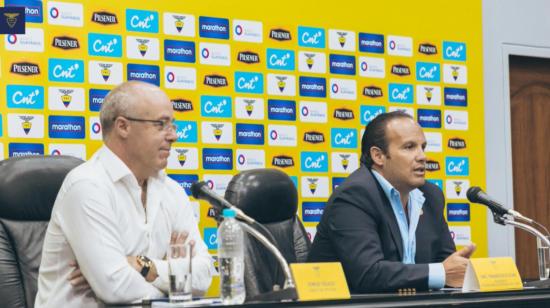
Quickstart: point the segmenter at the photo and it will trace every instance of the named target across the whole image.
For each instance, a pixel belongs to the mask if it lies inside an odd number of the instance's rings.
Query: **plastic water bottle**
[[[221,297],[223,304],[229,305],[234,304],[241,304],[245,301],[244,272],[244,252],[243,231],[235,219],[236,213],[233,209],[223,209],[223,215],[224,219],[218,230],[218,252],[220,272],[220,285]]]

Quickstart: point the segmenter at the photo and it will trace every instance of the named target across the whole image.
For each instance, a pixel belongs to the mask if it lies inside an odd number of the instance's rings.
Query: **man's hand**
[[[79,291],[85,291],[89,289],[90,289],[90,287],[87,281],[81,272],[79,268],[78,264],[75,260],[71,260],[73,261],[70,261],[69,266],[74,267],[73,271],[70,274],[68,278],[69,281],[72,286]]]
[[[465,273],[467,266],[468,262],[468,258],[472,255],[476,248],[476,245],[473,243],[452,254],[443,261],[443,266],[445,270],[445,285],[456,288],[462,287]]]

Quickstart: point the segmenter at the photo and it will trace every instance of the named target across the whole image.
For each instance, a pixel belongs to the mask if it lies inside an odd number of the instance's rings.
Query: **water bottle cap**
[[[224,209],[222,213],[223,213],[223,217],[228,218],[232,218],[236,217],[236,213],[235,210],[231,209]]]

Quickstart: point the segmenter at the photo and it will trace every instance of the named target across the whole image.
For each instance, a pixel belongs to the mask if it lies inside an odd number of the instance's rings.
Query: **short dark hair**
[[[386,134],[386,128],[388,123],[392,120],[402,118],[409,118],[414,120],[413,117],[402,110],[390,112],[381,114],[374,118],[371,122],[366,125],[361,144],[361,163],[366,165],[370,170],[373,164],[373,161],[370,155],[370,149],[374,146],[380,148],[383,153],[387,153],[388,147],[388,142]]]

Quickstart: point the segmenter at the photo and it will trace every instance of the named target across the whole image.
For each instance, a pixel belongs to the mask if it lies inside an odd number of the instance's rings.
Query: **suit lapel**
[[[390,230],[391,236],[397,249],[399,256],[399,260],[403,260],[403,248],[402,239],[395,215],[393,212],[390,202],[384,193],[378,182],[374,177],[370,171],[365,167],[367,175],[367,184],[369,188],[369,191],[374,191],[378,192],[371,196],[375,204],[379,205],[379,208],[382,215],[383,220],[387,223]]]

